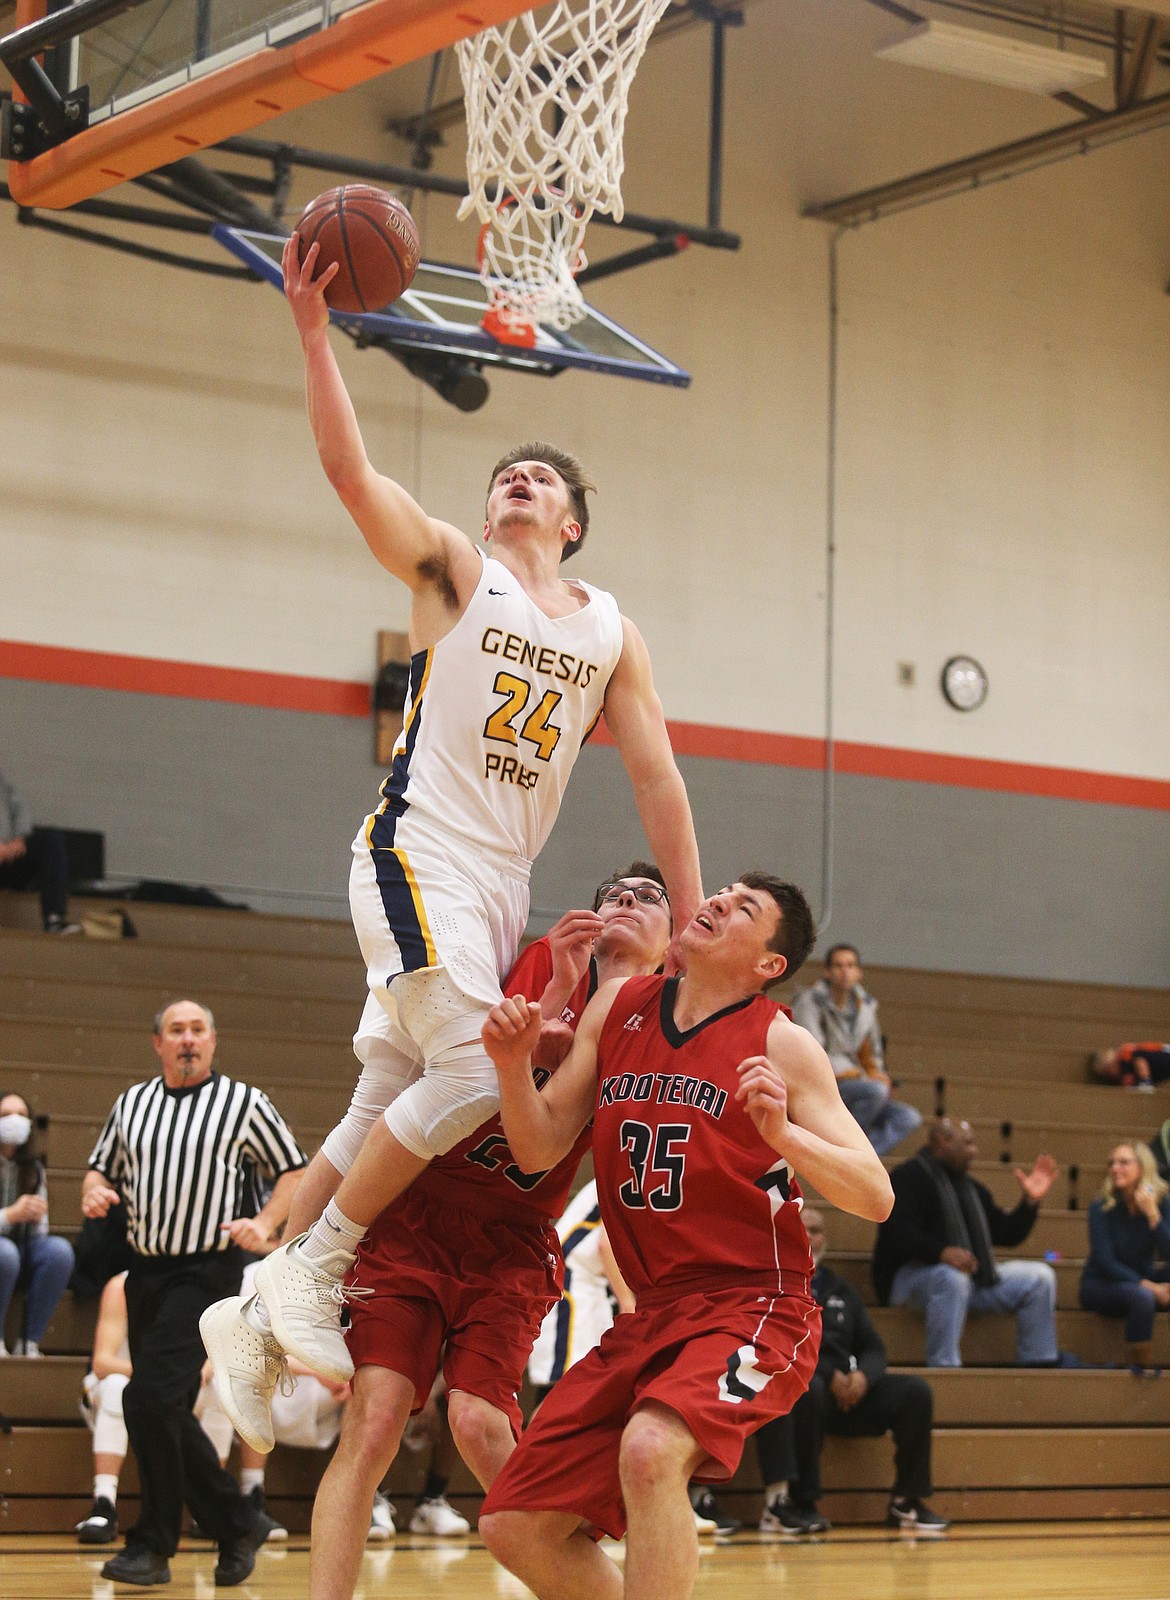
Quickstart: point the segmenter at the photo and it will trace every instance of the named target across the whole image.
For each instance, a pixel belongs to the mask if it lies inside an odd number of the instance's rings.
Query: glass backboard
[[[327,27],[364,0],[333,0],[326,4],[311,4],[304,0],[149,0],[81,34],[71,45],[69,87],[89,86],[89,126],[186,85],[223,67],[271,48],[280,48]]]
[[[476,271],[456,266],[422,262],[409,289],[389,307],[377,313],[331,315],[336,323],[385,338],[400,346],[421,346],[468,356],[487,367],[493,366],[547,375],[571,368],[683,387],[690,385],[690,374],[594,308],[587,308],[586,317],[567,332],[538,326],[534,348],[520,348],[500,343],[479,326],[489,306],[486,290]],[[283,287],[280,260],[285,238],[217,225],[212,234],[223,246],[279,290]]]

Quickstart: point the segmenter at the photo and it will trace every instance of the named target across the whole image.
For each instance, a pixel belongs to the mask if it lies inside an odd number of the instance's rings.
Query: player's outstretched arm
[[[702,899],[698,849],[688,797],[674,758],[662,706],[654,687],[649,653],[637,627],[623,617],[623,649],[607,689],[604,706],[607,725],[614,738],[631,781],[639,813],[653,856],[664,875],[671,902],[675,940],[691,919]]]
[[[874,1149],[841,1100],[828,1056],[808,1033],[779,1014],[769,1030],[766,1055],[749,1058],[740,1064],[738,1096],[763,1138],[833,1205],[874,1222],[884,1221],[894,1206],[890,1179]]]
[[[435,583],[437,574],[450,570],[455,590],[477,582],[481,565],[469,541],[455,529],[430,517],[401,485],[375,471],[368,458],[354,409],[328,337],[329,316],[323,292],[337,270],[335,262],[314,277],[319,247],[313,244],[300,264],[298,236],[294,233],[285,244],[282,261],[285,288],[303,348],[310,422],[324,472],[380,563],[415,592]]]
[[[482,1033],[485,1047],[497,1069],[500,1089],[500,1114],[514,1160],[523,1172],[546,1171],[567,1155],[592,1114],[596,1093],[597,1071],[597,1038],[620,982],[616,980],[596,993],[583,1015],[568,1056],[541,1091],[537,1089],[532,1073],[532,1053],[539,1039],[542,1025],[541,1007],[535,1002],[507,998],[490,1012]]]

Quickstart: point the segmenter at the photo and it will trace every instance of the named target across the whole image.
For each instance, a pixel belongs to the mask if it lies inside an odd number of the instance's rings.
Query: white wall
[[[1170,503],[1170,218],[1163,179],[1170,136],[1164,132],[852,233],[841,241],[838,733],[846,739],[1170,778],[1167,507]],[[595,286],[595,301],[694,370],[687,393],[573,374],[549,382],[502,376],[476,417],[454,413],[385,356],[341,350],[372,455],[440,515],[476,531],[486,473],[502,446],[536,433],[577,448],[603,488],[580,572],[614,589],[648,636],[669,716],[812,735],[821,731],[828,230],[799,216],[801,206],[1065,120],[1062,107],[872,61],[870,43],[890,25],[860,0],[768,0],[730,37],[724,223],[745,236],[738,256],[699,250]],[[0,637],[349,679],[370,675],[375,629],[403,623],[402,597],[366,554],[319,473],[304,420],[298,352],[287,313],[272,290],[188,276],[19,228],[8,207],[0,213]],[[703,217],[708,41],[700,28],[651,48],[633,91],[626,192],[631,209]],[[401,161],[404,148],[379,132],[387,106],[418,104],[417,70],[257,131]],[[959,649],[979,656],[992,677],[988,705],[969,718],[948,710],[935,685],[942,660]],[[450,203],[434,198],[419,206],[429,253],[470,259],[474,228],[456,228]],[[595,229],[589,248],[599,258],[627,241]],[[897,660],[918,664],[916,688],[895,684]],[[330,181],[302,175],[298,200]],[[441,161],[459,170],[457,131]]]

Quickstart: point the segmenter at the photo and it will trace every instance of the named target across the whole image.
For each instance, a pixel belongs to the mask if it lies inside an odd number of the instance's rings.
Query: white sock
[[[247,1496],[257,1487],[263,1490],[265,1477],[265,1469],[257,1467],[247,1467],[240,1470],[240,1488],[243,1495]]]
[[[241,1307],[241,1313],[248,1324],[263,1334],[270,1334],[272,1330],[271,1318],[265,1305],[258,1293],[254,1293]]]
[[[116,1504],[119,1478],[114,1474],[95,1474],[94,1481],[94,1499],[105,1499]]]
[[[774,1499],[787,1500],[788,1494],[788,1480],[782,1480],[765,1486],[765,1501],[770,1504]]]
[[[356,1223],[340,1210],[335,1200],[331,1198],[322,1216],[296,1247],[305,1258],[311,1261],[319,1261],[341,1250],[352,1259],[366,1232],[366,1226]]]

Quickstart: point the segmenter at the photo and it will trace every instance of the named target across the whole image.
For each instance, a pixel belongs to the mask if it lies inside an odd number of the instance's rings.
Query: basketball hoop
[[[650,34],[671,0],[576,0],[559,0],[541,22],[531,12],[457,43],[467,117],[469,194],[458,210],[461,219],[475,209],[483,225],[477,255],[490,300],[489,319],[521,343],[539,322],[563,330],[580,320],[586,307],[574,277],[585,264],[583,241],[588,222],[595,209],[622,218],[623,135],[629,90]]]
[[[493,210],[491,218],[482,225],[477,242],[476,263],[489,296],[489,307],[480,326],[499,342],[531,349],[537,344],[536,324],[542,321],[563,329],[580,319],[585,307],[574,279],[588,261],[582,248],[570,260],[560,233],[550,238],[542,227],[534,231],[532,218],[541,214],[525,205],[523,196],[507,195]],[[566,305],[581,306],[570,319],[558,320],[556,308],[550,308],[550,294],[556,294]],[[576,223],[580,208],[568,205],[559,189],[555,194]],[[537,251],[541,269],[539,277],[533,277],[530,263]]]

